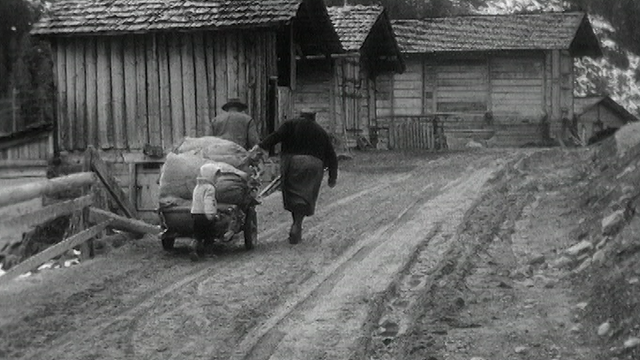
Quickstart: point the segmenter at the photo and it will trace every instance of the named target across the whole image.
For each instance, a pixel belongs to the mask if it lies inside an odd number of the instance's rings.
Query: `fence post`
[[[94,255],[94,242],[93,237],[85,242],[80,246],[80,257],[81,261],[83,261],[93,257]],[[79,230],[84,230],[90,227],[89,220],[90,215],[88,206],[81,209]],[[83,161],[83,172],[91,172],[91,165],[92,157],[91,152],[85,150]],[[94,194],[95,180],[94,183],[83,187],[83,195],[87,195]]]
[[[11,104],[12,110],[11,108],[12,118],[12,132],[14,133],[18,131],[18,116],[17,95],[17,89],[13,88],[12,87],[11,98]]]

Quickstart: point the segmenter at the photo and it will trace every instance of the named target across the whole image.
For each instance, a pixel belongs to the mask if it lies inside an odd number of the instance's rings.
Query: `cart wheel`
[[[255,208],[251,207],[247,212],[243,232],[244,232],[245,248],[249,250],[253,249],[257,241],[258,230],[257,223],[257,214]]]
[[[162,246],[164,250],[169,251],[174,250],[175,238],[162,238]]]

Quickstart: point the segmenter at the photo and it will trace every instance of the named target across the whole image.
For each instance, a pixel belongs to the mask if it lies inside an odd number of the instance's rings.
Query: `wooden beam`
[[[0,278],[0,286],[5,284],[22,274],[32,270],[49,260],[66,252],[78,246],[97,235],[111,223],[111,219],[93,227],[83,231],[48,248],[13,267]]]
[[[172,133],[171,141],[177,142],[185,136],[185,127],[183,103],[182,72],[182,66],[181,47],[187,45],[183,45],[183,40],[180,33],[172,33],[167,35],[168,62],[169,72],[167,79],[170,90],[170,117]]]
[[[74,149],[82,149],[86,147],[86,131],[87,113],[86,109],[87,99],[86,74],[87,76],[85,54],[85,41],[82,37],[74,40],[76,52],[75,53],[75,96],[76,100],[75,107],[75,123],[72,127],[75,135],[73,138]]]
[[[97,73],[96,79],[97,103],[97,119],[98,123],[97,130],[98,139],[95,145],[101,148],[113,148],[113,127],[112,104],[111,79],[110,55],[108,46],[109,42],[108,38],[104,37],[96,37],[97,47],[96,69]]]
[[[158,62],[156,34],[145,35],[147,40],[146,42],[147,90],[147,112],[148,118],[147,125],[149,138],[148,143],[152,145],[162,147],[162,134],[160,114],[160,90],[159,85]]]
[[[66,48],[65,46],[66,60],[66,90],[67,94],[66,98],[67,102],[67,110],[68,108],[66,126],[63,131],[67,132],[67,136],[66,149],[71,150],[75,150],[75,145],[74,141],[77,137],[75,129],[75,125],[78,118],[77,116],[75,104],[76,104],[75,90],[76,84],[76,75],[77,77],[75,66],[76,59],[75,55],[76,51],[76,43],[73,38],[68,38]]]
[[[197,136],[196,127],[196,119],[197,115],[196,108],[196,91],[194,67],[194,48],[192,36],[188,33],[182,33],[181,62],[182,75],[181,73],[182,86],[184,119],[184,136],[188,136],[193,137]],[[206,76],[206,74],[198,74],[198,76]]]
[[[93,223],[99,223],[108,220],[112,220],[109,226],[115,229],[131,232],[137,234],[151,234],[155,235],[159,234],[161,230],[159,226],[152,225],[140,220],[126,218],[105,210],[93,208],[89,209],[89,221]]]
[[[48,166],[48,160],[37,160],[17,159],[15,160],[0,160],[0,169],[8,168],[9,169],[13,169],[25,167],[44,167]]]
[[[122,53],[123,57],[124,79],[125,118],[125,122],[127,141],[127,147],[129,150],[134,149],[141,149],[142,147],[139,142],[136,116],[137,108],[137,87],[136,60],[135,35],[126,35],[124,38]]]
[[[68,133],[67,128],[68,120],[67,107],[67,103],[66,99],[67,95],[66,86],[66,63],[65,42],[61,37],[55,40],[56,48],[56,61],[55,59],[57,97],[57,109],[56,134],[58,145],[58,150],[69,150],[66,145]]]
[[[126,118],[125,101],[126,101],[124,69],[123,42],[121,37],[113,37],[109,43],[110,47],[110,60],[111,82],[110,84],[112,92],[111,112],[112,116],[111,120],[114,131],[114,141],[112,144],[118,149],[124,149],[128,148],[126,128]]]
[[[3,187],[0,191],[0,207],[11,205],[40,197],[46,195],[51,195],[60,192],[67,191],[91,184],[96,180],[94,173],[84,172],[62,177],[30,183],[18,186],[10,187]]]
[[[97,63],[97,50],[96,39],[92,37],[88,37],[83,39],[85,46],[85,62],[86,80],[85,84],[86,92],[85,96],[86,102],[86,118],[85,135],[86,133],[85,145],[89,145],[98,146],[99,142],[98,127],[98,96]]]
[[[111,174],[107,167],[106,163],[101,158],[96,149],[90,146],[87,151],[91,153],[91,167],[92,169],[105,186],[107,190],[114,199],[118,205],[127,216],[131,218],[137,218],[137,212],[116,180]]]
[[[0,220],[0,227],[23,228],[27,228],[45,223],[64,215],[70,214],[75,211],[84,207],[91,206],[93,202],[93,195],[87,195],[74,199],[54,204],[41,209],[36,210],[32,212],[18,216]]]

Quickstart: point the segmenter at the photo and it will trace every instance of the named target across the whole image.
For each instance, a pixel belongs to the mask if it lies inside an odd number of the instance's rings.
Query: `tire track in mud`
[[[65,345],[71,343],[76,343],[89,338],[95,338],[101,333],[112,327],[116,327],[121,323],[127,321],[134,321],[136,317],[135,313],[147,311],[154,305],[156,300],[173,292],[209,274],[210,268],[210,264],[201,264],[177,282],[172,282],[171,285],[158,289],[152,290],[141,296],[132,304],[109,321],[105,323],[91,325],[89,328],[85,327],[76,331],[59,338],[46,349],[42,349],[34,353],[26,354],[24,358],[35,359],[39,359],[46,355],[46,358],[59,359],[64,358],[65,350]],[[78,336],[80,331],[82,335]]]
[[[140,296],[136,300],[106,322],[84,326],[57,339],[45,349],[41,349],[28,353],[23,357],[29,359],[52,358],[64,358],[66,353],[73,352],[70,348],[74,348],[83,343],[90,347],[93,340],[100,338],[100,334],[107,333],[113,333],[124,327],[128,329],[125,333],[133,333],[131,326],[125,326],[126,322],[134,325],[153,309],[169,295],[179,292],[183,289],[208,277],[215,276],[217,270],[230,266],[241,257],[256,257],[255,252],[236,254],[216,259],[215,263],[198,264],[195,269],[175,282],[171,282],[168,286],[164,286],[154,288]],[[385,182],[374,184],[349,196],[341,198],[322,207],[318,213],[318,217],[330,214],[344,205],[407,180],[414,174],[407,173],[395,176]],[[266,242],[289,225],[289,222],[284,222],[258,235],[264,240],[260,242]],[[134,353],[133,345],[129,344],[123,347],[127,349],[126,353],[130,355]],[[308,230],[322,226],[321,222],[312,225]]]
[[[441,222],[449,221],[454,229],[478,194],[480,189],[495,169],[481,169],[444,187],[448,190],[435,198],[424,197],[415,202],[392,223],[380,229],[360,242],[359,248],[353,248],[314,282],[309,284],[260,327],[246,337],[239,345],[233,359],[261,360],[266,359],[336,358],[347,359],[354,353],[354,346],[363,335],[358,331],[368,316],[367,311],[369,298],[386,290],[387,280],[391,281],[406,265],[406,261],[420,244],[430,240],[438,231]],[[332,285],[322,289],[324,281],[331,281]],[[364,253],[358,253],[362,249],[369,249]],[[376,256],[369,256],[377,249]],[[357,256],[360,261],[352,261]]]
[[[418,251],[415,261],[409,266],[390,292],[381,298],[380,315],[372,317],[368,340],[363,341],[361,357],[373,360],[380,360],[441,358],[441,354],[434,353],[433,349],[438,347],[439,334],[446,334],[448,326],[464,328],[479,326],[474,323],[466,321],[457,322],[452,316],[466,305],[463,294],[467,286],[464,282],[472,258],[496,237],[504,236],[503,232],[508,233],[512,222],[518,217],[525,202],[523,198],[517,200],[505,192],[505,187],[510,181],[514,166],[531,156],[531,152],[526,152],[519,156],[514,156],[490,179],[491,187],[483,192],[460,220],[459,226],[446,228],[433,240]],[[417,324],[426,318],[440,319],[421,328]],[[454,241],[445,247],[442,237],[452,238]],[[442,254],[440,261],[434,261],[433,252]],[[487,218],[487,212],[493,215]]]
[[[381,245],[384,239],[383,235],[388,234],[396,229],[409,219],[425,199],[419,198],[406,208],[390,223],[378,229],[369,238],[375,241],[362,241],[348,250],[329,267],[310,282],[305,285],[301,290],[276,310],[274,315],[272,316],[258,328],[248,334],[238,346],[240,350],[231,358],[235,360],[246,359],[258,359],[256,352],[264,352],[255,349],[263,338],[270,338],[270,332],[289,315],[313,295],[328,291],[322,288],[325,284],[333,285],[344,274],[349,262],[361,260],[367,256],[374,250]],[[433,183],[422,188],[422,192],[426,191],[433,187]],[[333,286],[329,286],[329,291]]]

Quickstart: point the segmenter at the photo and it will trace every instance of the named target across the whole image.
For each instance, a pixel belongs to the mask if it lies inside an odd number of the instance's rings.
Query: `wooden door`
[[[136,207],[138,211],[156,211],[159,203],[159,187],[160,169],[163,163],[144,163],[142,164],[136,164],[135,178],[136,190]]]

